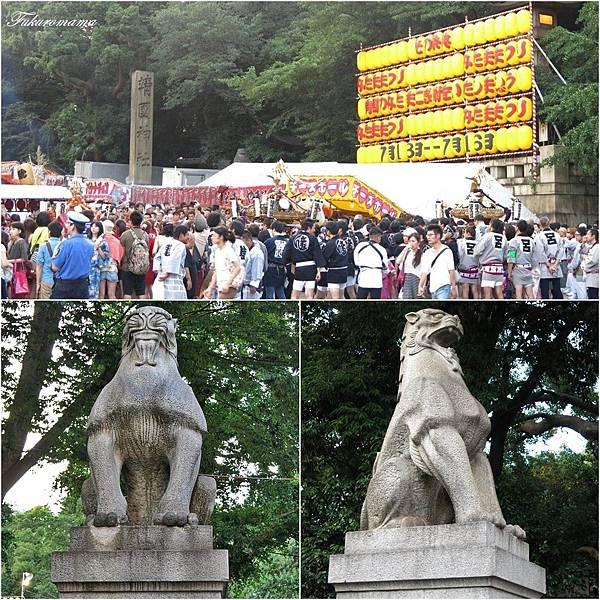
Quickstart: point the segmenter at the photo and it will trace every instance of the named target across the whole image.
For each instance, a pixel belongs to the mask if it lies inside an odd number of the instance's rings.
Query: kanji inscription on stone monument
[[[132,75],[130,145],[129,172],[130,183],[141,184],[151,184],[152,158],[153,116],[153,99],[154,77],[152,72],[142,71],[134,71]]]

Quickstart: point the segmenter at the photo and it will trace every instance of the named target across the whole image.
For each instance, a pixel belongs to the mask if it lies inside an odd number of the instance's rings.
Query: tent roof
[[[431,217],[435,216],[435,202],[440,199],[447,207],[465,203],[470,191],[471,180],[477,173],[481,178],[481,188],[494,200],[505,206],[511,206],[512,193],[498,182],[477,163],[421,163],[365,164],[324,162],[320,163],[286,163],[287,170],[291,176],[354,176],[387,198],[408,213]],[[270,177],[277,163],[234,163],[199,184],[200,187],[254,188],[273,185],[273,181]],[[535,216],[523,205],[522,218],[531,218]]]
[[[37,199],[60,200],[71,200],[73,196],[71,192],[68,188],[62,186],[42,185],[20,185],[0,184],[0,199]]]

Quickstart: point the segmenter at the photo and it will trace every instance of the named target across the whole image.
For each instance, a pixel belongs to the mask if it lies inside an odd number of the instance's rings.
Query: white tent
[[[435,202],[441,200],[447,206],[466,205],[473,177],[478,175],[481,189],[500,205],[510,208],[512,203],[512,193],[498,182],[477,163],[406,163],[384,164],[362,164],[324,162],[320,163],[285,163],[286,169],[292,177],[309,176],[348,176],[355,177],[387,198],[408,213],[430,218],[435,217]],[[201,183],[198,187],[211,188],[255,188],[272,185],[273,181],[272,176],[277,163],[234,163]],[[536,216],[523,205],[521,213],[522,218],[529,219]]]

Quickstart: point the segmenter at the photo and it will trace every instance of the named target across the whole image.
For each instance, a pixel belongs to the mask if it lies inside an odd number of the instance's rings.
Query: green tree
[[[290,538],[284,546],[274,549],[263,557],[252,559],[255,567],[253,576],[234,583],[229,586],[228,595],[233,598],[278,598],[297,597],[299,582],[297,566],[298,554],[298,541]]]
[[[582,174],[590,176],[597,180],[598,174],[598,2],[583,2],[577,20],[577,30],[571,31],[559,26],[552,29],[541,39],[541,44],[566,81],[566,85],[560,82],[555,74],[544,66],[540,74],[540,83],[545,102],[539,105],[541,115],[556,125],[562,136],[555,155],[549,162],[565,165],[574,165]]]
[[[50,569],[52,552],[68,548],[70,528],[81,521],[81,506],[77,506],[73,503],[66,503],[57,516],[47,506],[39,506],[24,512],[14,513],[8,517],[3,525],[3,569],[2,594],[20,598],[22,572],[33,573],[32,584],[25,589],[25,598],[53,598],[58,597],[57,589],[51,581]],[[3,505],[3,516],[8,509]]]
[[[358,529],[360,511],[373,463],[396,403],[400,340],[406,313],[424,308],[423,304],[406,302],[385,304],[351,303],[333,307],[315,303],[304,304],[302,318],[302,572],[304,597],[325,597],[333,592],[326,584],[328,556],[343,551],[343,536],[346,531]],[[536,439],[523,423],[539,422],[540,415],[575,417],[569,425],[587,434],[591,445],[597,440],[597,413],[596,374],[598,323],[596,307],[578,304],[520,303],[436,303],[437,307],[460,316],[466,333],[458,349],[462,368],[469,388],[491,414],[490,459],[497,482],[502,483],[508,467],[521,457],[528,455],[528,440]],[[533,548],[538,543],[537,532],[530,533],[530,522],[534,515],[513,514],[510,502],[503,502],[507,520],[520,524],[529,533]],[[532,559],[548,569],[550,576],[554,566],[532,552]],[[579,508],[584,513],[597,510],[596,506],[579,502]],[[558,507],[563,499],[555,495],[551,500]],[[556,429],[545,429],[540,435],[547,437]]]
[[[218,479],[218,500],[213,520],[217,545],[230,549],[232,578],[249,577],[254,567],[252,560],[258,548],[267,553],[298,534],[298,373],[297,338],[298,318],[296,306],[280,303],[267,306],[251,303],[155,303],[170,311],[178,320],[178,367],[201,403],[210,429],[204,441],[201,471]],[[2,371],[7,419],[3,424],[3,470],[6,474],[5,494],[24,472],[42,460],[54,462],[68,461],[68,466],[56,482],[72,502],[77,500],[83,480],[89,476],[85,432],[86,418],[100,390],[114,375],[120,358],[121,332],[126,314],[133,309],[136,303],[36,303],[34,308],[16,303],[3,307]],[[23,453],[25,438],[33,431],[42,435],[33,449]]]

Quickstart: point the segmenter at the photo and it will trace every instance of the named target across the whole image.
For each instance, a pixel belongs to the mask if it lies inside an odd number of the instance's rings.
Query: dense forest
[[[460,316],[465,333],[457,349],[467,386],[490,414],[491,428],[488,451],[501,506],[508,522],[519,524],[527,532],[531,560],[546,569],[548,598],[595,598],[598,594],[598,373],[598,306],[584,303],[436,303],[436,307]],[[359,516],[374,462],[396,403],[400,343],[406,313],[424,308],[423,303],[349,303],[335,308],[318,303],[303,303],[302,318],[302,589],[304,598],[333,597],[333,587],[326,584],[329,555],[343,553],[345,532],[359,529]],[[564,446],[557,452],[535,442],[549,441],[559,428],[569,428],[579,434],[584,450],[576,453]]]
[[[136,68],[155,72],[155,100],[154,165],[172,166],[178,157],[194,157],[203,167],[221,167],[230,163],[238,147],[245,147],[252,161],[294,160],[355,162],[356,124],[355,51],[362,45],[372,45],[437,28],[502,11],[502,2],[5,2],[2,6],[2,152],[4,159],[26,159],[39,145],[52,164],[71,173],[76,159],[127,163],[129,138],[130,74]],[[582,173],[598,175],[598,3],[585,1],[570,31],[557,26],[541,42],[567,82],[567,86],[542,62],[537,76],[544,99],[540,113],[556,125],[563,137],[557,160],[577,164]],[[72,27],[36,28],[6,25],[15,11],[34,13],[40,18],[96,19],[96,25],[85,29]]]
[[[178,318],[178,362],[181,375],[190,384],[205,413],[209,431],[204,440],[200,471],[217,479],[217,505],[212,519],[216,548],[229,549],[231,583],[228,594],[233,597],[297,597],[298,583],[298,316],[297,305],[245,303],[216,304],[156,303]],[[2,313],[2,373],[4,408],[2,427],[2,499],[27,471],[46,462],[67,464],[55,484],[64,495],[58,516],[39,498],[40,506],[17,514],[9,504],[2,504],[2,596],[19,596],[22,571],[36,574],[27,597],[47,598],[58,596],[49,574],[51,552],[68,548],[69,527],[85,523],[79,498],[82,481],[89,476],[85,428],[88,414],[102,387],[115,375],[121,352],[121,334],[125,317],[135,303],[79,303],[37,302],[34,309],[31,304],[4,303]],[[26,446],[28,434],[38,434],[39,440],[33,447]]]

